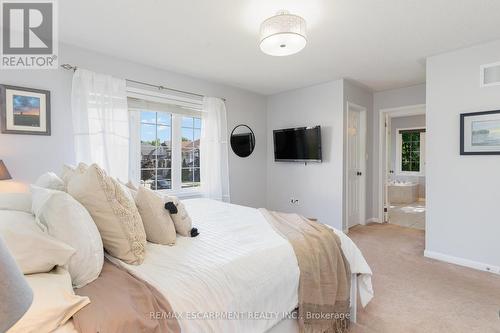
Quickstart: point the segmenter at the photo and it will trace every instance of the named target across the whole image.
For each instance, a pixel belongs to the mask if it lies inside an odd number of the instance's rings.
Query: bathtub
[[[418,195],[419,191],[418,187],[418,183],[410,182],[392,181],[387,183],[388,189],[388,199],[390,204],[409,204],[418,201]]]

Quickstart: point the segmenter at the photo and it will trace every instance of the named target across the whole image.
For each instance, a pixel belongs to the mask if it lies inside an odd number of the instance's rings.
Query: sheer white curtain
[[[79,69],[74,73],[72,87],[72,111],[76,158],[77,162],[97,163],[110,175],[125,181],[129,178],[129,117],[127,107],[126,81],[106,75],[94,73],[83,69]]]
[[[224,101],[220,98],[208,97],[204,97],[203,102],[202,122],[200,146],[200,159],[201,191],[205,197],[223,201],[230,202],[229,181],[227,127],[226,110]]]
[[[129,110],[129,151],[129,167],[128,178],[134,185],[138,186],[140,181],[140,177],[141,147],[141,139],[140,132],[141,128],[140,121],[141,113],[137,110]]]

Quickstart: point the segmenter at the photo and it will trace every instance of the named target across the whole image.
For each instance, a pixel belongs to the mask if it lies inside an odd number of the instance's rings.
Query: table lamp
[[[7,180],[12,179],[12,178],[8,170],[2,160],[0,160],[0,180]]]

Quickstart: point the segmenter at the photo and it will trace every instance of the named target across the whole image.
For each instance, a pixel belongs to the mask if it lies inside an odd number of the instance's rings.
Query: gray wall
[[[480,65],[500,61],[500,41],[490,43],[431,57],[427,61],[427,179],[426,254],[452,261],[478,266],[484,270],[488,266],[500,274],[500,191],[500,155],[460,156],[459,151],[460,132],[459,127],[460,113],[494,110],[500,110],[500,86],[480,88],[479,83]]]
[[[373,100],[373,120],[372,124],[373,136],[373,140],[369,154],[369,155],[373,156],[372,165],[372,187],[371,192],[366,192],[370,195],[371,211],[367,217],[378,218],[378,210],[380,186],[379,183],[379,143],[379,128],[380,110],[390,108],[394,108],[412,105],[425,104],[426,102],[426,87],[425,83],[420,85],[374,93]]]
[[[309,217],[317,218],[322,222],[342,230],[343,160],[343,80],[340,80],[278,94],[268,97],[268,127],[268,182],[267,191],[268,205],[270,209],[288,212],[296,212]],[[272,130],[277,129],[301,126],[314,126],[321,125],[322,131],[323,163],[302,163],[275,162],[273,145]],[[299,204],[293,206],[290,202],[291,197],[299,200]]]
[[[419,184],[419,198],[425,198],[425,176],[413,176],[399,175],[397,172],[398,168],[397,163],[396,153],[397,149],[397,138],[398,134],[396,130],[406,128],[413,128],[418,127],[425,128],[426,124],[425,115],[418,115],[414,116],[410,116],[400,117],[391,118],[391,143],[390,147],[391,149],[390,158],[391,168],[394,172],[391,177],[392,180],[408,181],[415,182]]]
[[[59,62],[73,64],[96,72],[109,74],[121,78],[128,78],[218,97],[225,97],[228,115],[228,131],[238,124],[243,123],[248,125],[254,130],[256,137],[256,149],[249,158],[239,158],[230,150],[229,161],[232,202],[257,207],[266,206],[266,154],[267,150],[266,121],[266,100],[264,96],[243,90],[182,75],[126,61],[67,45],[60,45],[59,53],[60,57]],[[72,72],[61,70],[0,70],[0,83],[51,90],[52,136],[10,135],[0,134],[0,159],[4,160],[16,182],[33,182],[41,173],[52,170],[58,173],[64,163],[76,163],[75,158],[72,133],[71,104],[70,100],[72,76]]]

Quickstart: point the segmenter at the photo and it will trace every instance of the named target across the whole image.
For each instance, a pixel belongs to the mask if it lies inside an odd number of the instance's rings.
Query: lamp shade
[[[28,310],[33,300],[33,293],[24,276],[17,265],[14,259],[5,245],[2,238],[0,237],[0,309],[0,332],[5,332],[17,322]]]
[[[265,53],[274,56],[287,56],[299,52],[305,47],[307,42],[306,35],[306,22],[302,17],[295,15],[283,10],[279,12],[274,16],[267,19],[261,24],[260,33],[260,48]]]
[[[12,178],[5,165],[1,159],[0,162],[0,180],[5,180],[12,179]]]

